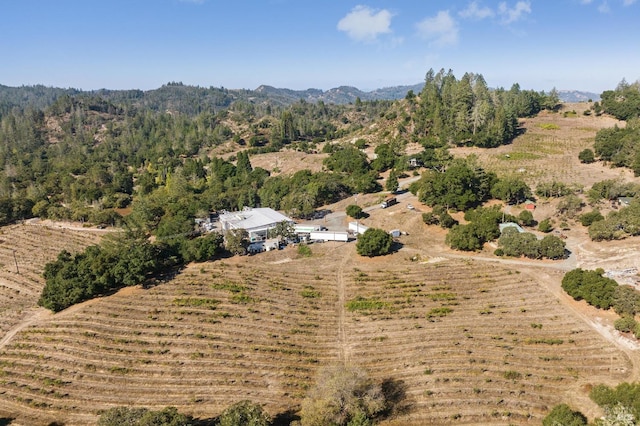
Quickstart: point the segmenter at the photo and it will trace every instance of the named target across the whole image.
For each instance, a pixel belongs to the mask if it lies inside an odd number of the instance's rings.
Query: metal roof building
[[[241,211],[221,214],[219,218],[223,232],[233,229],[244,229],[248,232],[250,241],[261,241],[267,238],[267,234],[268,230],[274,228],[279,222],[285,221],[294,224],[292,219],[270,208],[252,208],[246,207]]]

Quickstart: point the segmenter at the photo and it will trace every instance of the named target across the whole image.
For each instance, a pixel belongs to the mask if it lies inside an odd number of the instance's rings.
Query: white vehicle
[[[411,204],[407,204],[407,209],[412,210],[414,210],[415,209],[413,205]]]

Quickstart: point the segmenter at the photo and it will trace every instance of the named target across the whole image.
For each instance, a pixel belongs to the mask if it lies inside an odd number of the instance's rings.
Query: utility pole
[[[18,274],[20,274],[18,265],[16,256],[16,252],[14,248],[13,253],[13,255],[16,268],[17,275]]]

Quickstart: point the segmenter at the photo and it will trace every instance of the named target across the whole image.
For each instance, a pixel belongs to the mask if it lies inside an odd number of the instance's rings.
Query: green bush
[[[638,325],[634,318],[630,316],[626,315],[614,321],[614,326],[616,330],[623,332],[629,332],[634,331],[637,325]]]
[[[588,148],[583,150],[579,153],[578,157],[581,163],[588,164],[593,163],[595,160],[595,156],[594,152],[590,149],[589,150]]]
[[[620,285],[614,290],[613,303],[613,308],[617,314],[623,316],[625,315],[633,317],[640,311],[640,293],[632,287],[627,285]]]
[[[390,253],[393,242],[393,237],[387,232],[381,229],[375,228],[369,228],[362,234],[358,238],[356,245],[357,253],[363,256],[373,257],[383,255]]]
[[[580,411],[573,411],[567,404],[560,404],[555,406],[552,410],[542,421],[543,426],[585,426],[589,423],[587,419]]]
[[[234,404],[225,410],[220,416],[218,420],[218,426],[269,426],[271,423],[271,417],[263,410],[261,406],[248,400],[244,400]]]
[[[596,270],[584,270],[577,268],[565,274],[562,280],[562,288],[571,296],[576,300],[584,300],[591,305],[601,309],[609,309],[612,305],[615,291],[618,286],[617,281],[603,276],[604,271],[600,269]]]
[[[538,230],[541,232],[547,233],[552,231],[553,230],[553,226],[551,221],[552,220],[548,218],[541,221],[538,226]]]
[[[585,213],[579,216],[580,223],[584,226],[588,227],[589,226],[595,222],[598,221],[604,220],[604,216],[597,210],[593,210],[593,211]]]
[[[532,226],[536,223],[535,222],[532,212],[528,210],[524,210],[519,213],[518,218],[520,224],[524,226]]]
[[[346,214],[350,217],[351,217],[355,219],[359,219],[363,217],[363,211],[361,207],[357,205],[348,205],[346,208]]]

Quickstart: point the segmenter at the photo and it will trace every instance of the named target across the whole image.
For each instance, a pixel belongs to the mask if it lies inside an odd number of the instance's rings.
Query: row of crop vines
[[[99,300],[72,314],[57,316],[48,323],[27,329],[0,353],[3,362],[0,373],[3,390],[0,401],[23,404],[29,407],[72,412],[92,412],[131,401],[157,406],[174,405],[200,415],[215,415],[219,410],[240,399],[253,399],[264,402],[271,411],[283,410],[300,402],[320,365],[335,357],[332,320],[335,312],[335,277],[320,273],[293,272],[287,267],[246,267],[214,262],[189,267],[171,281],[146,290],[138,289]]]
[[[524,421],[530,418],[540,418],[569,385],[580,379],[618,375],[628,364],[627,358],[562,309],[553,296],[543,291],[533,280],[514,271],[476,262],[449,262],[422,266],[411,264],[406,268],[396,270],[354,269],[350,276],[350,292],[346,308],[350,311],[349,334],[359,360],[381,379],[394,378],[405,387],[416,423]]]

